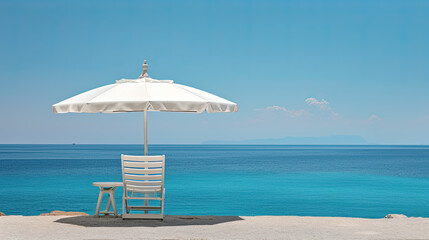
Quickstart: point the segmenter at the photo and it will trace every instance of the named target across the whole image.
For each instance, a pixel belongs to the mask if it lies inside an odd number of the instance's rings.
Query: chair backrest
[[[122,167],[122,173],[125,193],[128,192],[146,193],[155,192],[161,192],[164,187],[165,155],[153,156],[141,156],[121,155]]]

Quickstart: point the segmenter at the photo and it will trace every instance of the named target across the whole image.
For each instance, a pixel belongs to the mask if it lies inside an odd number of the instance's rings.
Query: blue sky
[[[143,113],[109,114],[52,114],[52,104],[87,90],[111,83],[122,78],[135,78],[139,76],[143,60],[148,59],[150,76],[159,79],[172,79],[176,82],[205,90],[238,103],[241,111],[231,114],[149,113],[149,141],[153,143],[198,143],[208,140],[234,140],[299,136],[360,135],[370,143],[383,144],[429,144],[429,1],[90,1],[0,1],[0,82],[0,99],[2,106],[0,121],[0,143],[143,143]]]

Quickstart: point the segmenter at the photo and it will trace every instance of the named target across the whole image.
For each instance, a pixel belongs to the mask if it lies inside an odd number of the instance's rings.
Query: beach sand
[[[156,220],[122,220],[121,218],[84,216],[1,216],[0,221],[0,239],[4,240],[13,239],[151,239],[420,239],[429,239],[429,218],[411,218],[375,219],[328,217],[269,216],[241,217],[232,216],[228,217],[218,216],[166,216],[163,222]]]

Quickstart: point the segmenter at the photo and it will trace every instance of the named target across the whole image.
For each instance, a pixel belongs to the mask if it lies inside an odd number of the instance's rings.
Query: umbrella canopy
[[[116,83],[100,87],[80,94],[53,105],[53,109],[54,113],[66,113],[70,112],[85,113],[96,113],[101,112],[105,113],[126,112],[144,112],[145,122],[145,153],[147,156],[147,111],[187,112],[192,112],[201,113],[205,111],[210,113],[215,112],[234,112],[238,111],[238,105],[232,102],[207,92],[183,85],[174,83],[172,80],[157,80],[150,77],[147,72],[148,67],[146,59],[143,65],[143,72],[138,79],[125,79],[117,80]]]
[[[91,113],[104,112],[102,113],[125,112],[150,111],[189,112],[194,112],[201,113],[205,111],[210,113],[215,112],[234,112],[238,111],[238,106],[234,103],[214,95],[210,93],[180,84],[176,84],[171,80],[157,80],[149,77],[147,73],[147,64],[142,65],[144,70],[139,79],[123,79],[116,81],[116,83],[100,87],[75,96],[53,105],[53,109],[54,113],[80,112]]]

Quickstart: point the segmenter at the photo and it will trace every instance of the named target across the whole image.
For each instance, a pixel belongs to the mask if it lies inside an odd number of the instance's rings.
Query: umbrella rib
[[[176,86],[201,99],[205,102],[206,106],[205,107],[205,111],[209,112],[210,103],[211,105],[212,103],[219,104],[232,104],[236,105],[236,104],[230,101],[219,97],[211,93],[203,91],[204,90],[195,89],[198,91],[202,91],[208,94],[213,95],[213,96],[221,99],[222,100],[226,101],[227,102],[218,101],[214,100],[216,101],[207,100],[202,97],[201,97],[197,94],[187,89],[188,88],[194,89],[191,87],[187,86],[183,86],[179,84],[176,84]]]
[[[175,84],[176,86],[185,91],[202,100],[207,104],[211,101],[209,101],[192,92],[185,88],[184,88],[179,84]]]
[[[80,108],[79,112],[83,112],[84,108],[86,107],[88,103],[97,97],[98,97],[115,87],[116,84],[111,84],[110,83],[111,87],[101,93],[97,95],[96,95],[88,100],[79,102],[76,104],[81,104],[81,110]],[[79,97],[77,96],[82,95],[88,92],[87,90],[86,92],[79,94],[73,97],[67,99],[54,105],[60,106],[63,105],[61,104],[70,105],[70,103],[61,103],[75,97]],[[99,88],[110,86],[108,85],[100,87]],[[97,87],[96,89],[92,89],[94,90],[98,89]],[[91,91],[93,90],[88,90]]]
[[[93,100],[98,97],[102,96],[102,95],[116,87],[118,85],[115,83],[110,85],[112,85],[112,87],[111,87],[105,91],[104,91],[101,93],[95,96],[83,103],[82,104],[82,109],[81,111],[85,109],[83,108],[86,108],[91,102]]]

